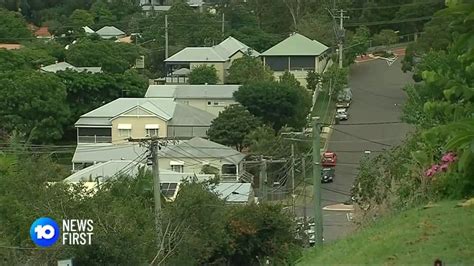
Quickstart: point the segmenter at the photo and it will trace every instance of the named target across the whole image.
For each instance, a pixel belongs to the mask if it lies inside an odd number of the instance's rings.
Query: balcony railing
[[[78,143],[112,143],[112,137],[110,136],[99,136],[95,135],[93,136],[78,136]]]

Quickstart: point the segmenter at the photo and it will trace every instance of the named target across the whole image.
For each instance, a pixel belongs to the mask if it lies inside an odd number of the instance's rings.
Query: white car
[[[348,111],[347,113],[347,109],[343,108],[341,108],[336,110],[336,118],[339,120],[347,120],[349,116]]]

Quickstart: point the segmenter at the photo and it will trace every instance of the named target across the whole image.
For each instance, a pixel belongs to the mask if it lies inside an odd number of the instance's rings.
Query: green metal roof
[[[325,52],[328,48],[327,46],[317,41],[308,38],[298,33],[295,33],[290,36],[261,54],[261,56],[317,56]]]

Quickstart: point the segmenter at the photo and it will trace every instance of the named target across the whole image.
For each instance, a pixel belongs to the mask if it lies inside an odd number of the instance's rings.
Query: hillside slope
[[[343,240],[325,246],[323,250],[319,249],[312,250],[307,253],[298,265],[323,265],[346,264],[367,264],[404,265],[408,264],[421,265],[433,265],[434,260],[439,259],[445,264],[474,265],[474,206],[464,207],[456,207],[457,201],[446,201],[440,203],[435,207],[427,209],[419,208],[410,210],[395,216],[382,219],[370,227],[366,228]]]

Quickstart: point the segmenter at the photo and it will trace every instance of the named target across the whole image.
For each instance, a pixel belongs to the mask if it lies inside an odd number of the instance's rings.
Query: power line
[[[434,1],[429,1],[417,2],[405,4],[392,5],[384,6],[372,6],[357,8],[348,8],[345,10],[352,11],[362,10],[379,9],[388,9],[400,7],[410,6],[414,6],[428,4],[439,4],[444,3],[444,1],[436,0]]]
[[[411,18],[407,19],[391,20],[384,21],[364,22],[358,22],[348,23],[345,25],[349,27],[364,26],[385,25],[388,24],[395,24],[409,22],[422,21],[431,19],[434,16],[423,16],[425,17]]]
[[[358,136],[344,131],[338,129],[333,126],[331,126],[332,129],[343,134],[354,137],[355,138],[359,139],[376,144],[383,145],[383,146],[392,147],[393,145],[380,142],[376,141],[375,141]]]

